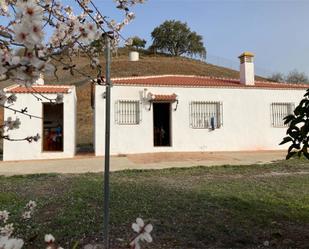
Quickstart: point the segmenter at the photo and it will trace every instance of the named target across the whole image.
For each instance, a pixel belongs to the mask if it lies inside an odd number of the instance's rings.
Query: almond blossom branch
[[[88,15],[98,26],[103,32],[103,33],[107,33],[104,29],[97,21],[90,13],[89,9],[85,7],[85,5],[80,2],[82,1],[76,0],[75,0],[79,5]]]
[[[50,23],[52,16],[52,11],[50,11],[48,15],[49,15],[48,18],[43,26],[44,29],[48,24],[52,24]],[[49,8],[53,9],[54,4],[55,0],[52,0],[51,7]]]
[[[137,234],[130,242],[129,244],[131,248],[132,249],[140,249],[140,242],[146,241],[146,242],[150,243],[152,242],[152,238],[150,234],[152,232],[153,228],[152,224],[148,223],[149,224],[145,224],[143,220],[141,218],[137,218],[135,223],[132,224],[132,228]]]
[[[106,23],[107,23],[110,28],[116,33],[117,33],[118,37],[122,38],[125,43],[129,42],[130,37],[129,39],[124,38],[119,31],[120,30],[115,29],[113,23],[108,21],[106,17],[102,15],[100,11],[98,9],[94,4],[92,0],[90,0],[91,5],[92,5],[97,12],[100,18]],[[124,23],[127,23],[135,17],[133,13],[127,13],[128,19],[125,19]]]
[[[51,103],[61,103],[63,99],[63,95],[58,93],[56,97],[57,98],[50,98],[39,92],[32,86],[26,86],[27,89],[31,90],[30,93],[39,101],[43,101],[42,99],[35,95],[36,94],[40,96]]]
[[[31,119],[32,118],[42,119],[42,117],[34,115],[28,113],[28,108],[26,107],[20,110],[15,109],[9,106],[5,106],[4,104],[0,104],[0,107],[13,111],[15,114],[18,113],[22,114],[23,115],[27,116]]]
[[[13,139],[8,136],[10,135],[1,135],[0,137],[3,139],[14,142],[24,141],[28,141],[29,143],[33,142],[37,142],[40,138],[39,134],[38,134],[34,136],[28,136],[24,138],[16,138],[14,139],[13,137]]]
[[[75,65],[72,65],[65,63],[61,60],[53,56],[51,58],[62,64],[63,66],[67,67],[72,70],[83,76],[92,80],[93,80],[93,77],[84,73],[84,72],[75,68]]]

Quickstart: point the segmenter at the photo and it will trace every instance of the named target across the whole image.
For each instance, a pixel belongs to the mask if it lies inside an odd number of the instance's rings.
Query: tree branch
[[[24,109],[18,110],[13,108],[9,106],[6,106],[2,104],[0,104],[0,107],[2,107],[9,110],[13,111],[15,113],[19,113],[23,115],[27,116],[31,119],[32,118],[42,119],[43,118],[35,115],[29,114],[28,115],[28,111],[27,109],[29,108],[25,107]]]

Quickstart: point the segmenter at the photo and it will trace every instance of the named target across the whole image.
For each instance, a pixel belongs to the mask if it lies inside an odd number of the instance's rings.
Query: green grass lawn
[[[182,169],[131,171],[111,173],[111,240],[112,248],[127,248],[127,240],[133,236],[130,227],[135,218],[141,217],[154,225],[153,237],[155,242],[142,248],[188,249],[193,248],[262,248],[264,240],[270,242],[270,248],[309,248],[309,161],[295,159],[266,165],[202,167]],[[0,177],[0,210],[7,209],[12,213],[12,221],[19,220],[18,216],[27,200],[37,200],[38,206],[31,230],[22,224],[22,233],[27,233],[28,248],[42,248],[43,234],[52,233],[64,248],[69,248],[78,240],[80,246],[102,240],[103,212],[103,187],[102,174],[65,175],[41,175],[6,177]]]

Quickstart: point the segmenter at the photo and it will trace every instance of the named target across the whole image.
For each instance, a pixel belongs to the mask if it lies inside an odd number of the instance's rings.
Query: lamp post
[[[105,49],[106,65],[106,93],[105,98],[106,102],[105,125],[105,155],[104,160],[105,158],[104,173],[104,229],[103,233],[105,244],[105,249],[109,249],[109,206],[110,192],[109,185],[110,163],[110,118],[111,86],[112,88],[110,77],[111,54],[110,49],[110,38],[107,33],[105,36],[106,45]]]

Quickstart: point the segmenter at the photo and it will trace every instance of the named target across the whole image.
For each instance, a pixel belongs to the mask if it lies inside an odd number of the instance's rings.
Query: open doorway
[[[50,103],[43,103],[43,151],[63,151],[63,140],[64,136],[63,129],[63,103],[58,104]]]
[[[170,116],[171,110],[171,104],[169,103],[153,103],[153,124],[154,142],[154,146],[171,146],[171,114]]]

